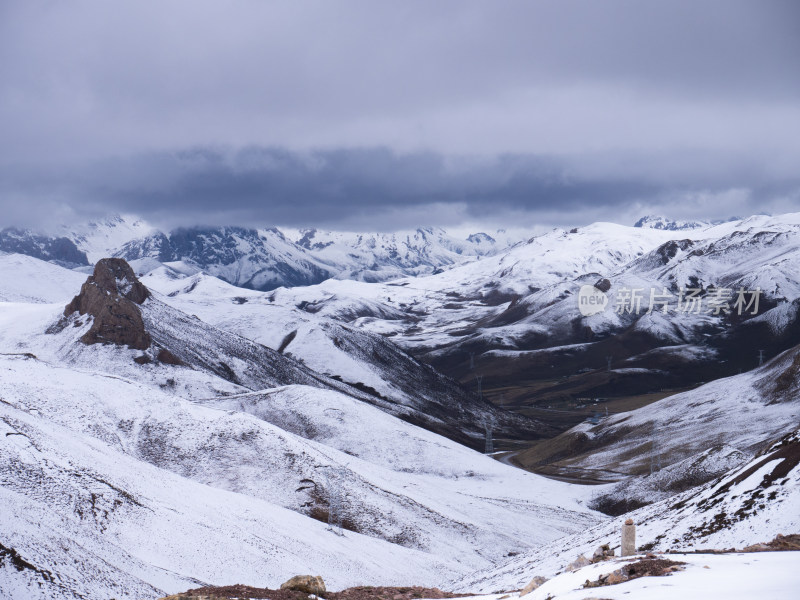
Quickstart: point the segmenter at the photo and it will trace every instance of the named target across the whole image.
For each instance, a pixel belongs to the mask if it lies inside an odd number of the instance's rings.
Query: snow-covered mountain
[[[125,597],[152,598],[202,583],[242,582],[273,587],[299,570],[322,573],[334,588],[363,583],[436,583],[498,563],[501,558],[598,522],[604,517],[586,508],[588,491],[517,470],[400,419],[365,400],[370,394],[315,372],[291,358],[179,312],[139,285],[121,261],[101,261],[65,312],[63,304],[5,303],[0,306],[0,374],[2,380],[0,490],[7,510],[2,512],[0,587],[4,596],[32,598]],[[338,513],[345,529],[344,537],[325,529],[334,493],[343,499]]]
[[[646,228],[673,231],[690,230],[711,227],[714,223],[707,221],[672,220],[662,216],[648,215],[639,219],[635,222],[634,227]]]
[[[506,248],[509,240],[507,236],[499,241],[487,233],[472,233],[465,239],[457,239],[440,228],[420,228],[414,231],[387,233],[359,234],[335,232],[325,232],[314,229],[299,230],[296,242],[324,262],[337,268],[337,278],[376,282],[411,275],[429,274],[464,262],[467,258],[493,254]]]
[[[388,337],[419,359],[465,381],[477,361],[489,387],[531,376],[545,379],[600,369],[613,356],[615,388],[633,393],[668,387],[683,387],[753,367],[753,358],[735,350],[743,345],[756,346],[772,356],[800,342],[800,332],[793,329],[797,311],[786,307],[799,296],[800,220],[797,215],[761,216],[715,224],[668,221],[661,218],[645,218],[634,228],[602,222],[569,230],[555,230],[506,247],[515,239],[503,233],[451,236],[438,228],[391,234],[350,234],[303,230],[252,230],[232,227],[183,229],[164,234],[128,216],[93,226],[94,237],[86,235],[77,244],[96,249],[106,242],[106,252],[130,259],[143,274],[165,265],[188,276],[202,271],[238,286],[263,290],[292,286],[272,298],[284,309],[326,315],[349,327]],[[678,312],[679,288],[700,287],[701,302],[709,299],[715,288],[761,290],[758,321],[721,314]],[[643,313],[647,310],[650,292],[668,292],[671,315],[617,313],[618,299],[623,290],[640,289]],[[539,399],[608,395],[610,380],[594,375],[571,380],[569,391],[540,389]],[[579,289],[606,280],[609,309],[586,318],[576,310]]]
[[[23,254],[0,254],[0,302],[47,303],[67,302],[85,280],[85,275],[52,264]]]
[[[637,520],[641,545],[656,550],[750,545],[798,528],[797,456],[799,323],[793,270],[800,217],[757,218],[679,233],[602,224],[540,235],[499,254],[482,256],[436,274],[380,283],[332,279],[310,286],[258,291],[233,286],[194,266],[207,240],[185,237],[194,258],[164,262],[145,254],[129,268],[122,260],[99,261],[91,278],[30,257],[0,255],[0,433],[0,499],[10,510],[0,512],[0,594],[12,598],[155,597],[204,584],[242,583],[273,587],[297,572],[321,573],[333,589],[358,584],[428,584],[476,592],[518,589],[534,575],[554,575],[576,556],[617,539],[621,523],[589,508],[626,485],[651,504],[626,515]],[[494,421],[494,436],[550,433],[536,421],[500,411],[401,349],[468,373],[469,350],[486,385],[557,365],[570,370],[617,352],[613,365],[564,379],[548,374],[559,385],[595,385],[654,380],[667,374],[728,360],[730,350],[757,338],[786,351],[759,367],[569,431],[550,443],[566,467],[640,475],[621,484],[585,488],[548,479],[505,465],[452,440],[482,446],[484,425]],[[749,285],[748,269],[761,269],[766,311],[748,320],[694,314],[682,323],[656,314],[577,314],[575,297],[584,283],[613,296],[624,285],[678,286]],[[343,524],[343,537],[325,527],[331,514]],[[648,477],[652,456],[664,467]]]
[[[55,263],[69,268],[89,264],[85,253],[80,250],[71,239],[64,237],[54,237],[38,234],[29,230],[11,227],[0,230],[0,252],[9,253],[16,253]]]
[[[302,307],[388,337],[414,355],[462,381],[481,373],[489,387],[508,386],[516,382],[569,377],[569,381],[537,388],[534,396],[549,404],[551,399],[607,396],[612,393],[639,393],[666,388],[683,387],[757,366],[757,352],[741,352],[742,348],[763,349],[766,359],[800,343],[796,300],[800,295],[800,215],[758,216],[695,230],[669,231],[601,223],[571,230],[554,230],[497,254],[438,273],[379,284],[327,281],[318,285],[282,291],[275,299],[285,306]],[[578,297],[582,286],[600,285],[609,305],[599,314],[584,316],[579,312]],[[759,304],[739,315],[735,305],[739,288],[747,292],[760,290]],[[682,287],[700,289],[696,311],[678,305]],[[709,305],[720,288],[727,289],[727,311],[714,314]],[[636,312],[622,304],[624,291],[638,290],[641,308]],[[668,300],[653,311],[648,311],[651,292]],[[515,391],[521,403],[527,401],[521,387]],[[747,294],[745,304],[754,298]]]
[[[429,274],[483,256],[499,252],[524,238],[524,234],[500,230],[491,234],[478,232],[465,235],[462,239],[435,227],[391,233],[353,233],[322,231],[315,229],[256,229],[240,227],[189,227],[163,232],[133,215],[117,215],[83,226],[63,229],[64,236],[86,254],[92,263],[104,257],[120,257],[130,261],[146,259],[163,263],[182,262],[190,269],[202,270],[237,286],[267,291],[282,286],[303,286],[318,283],[329,278],[384,281],[410,275]],[[26,245],[11,250],[26,253]],[[48,256],[36,256],[49,260]]]
[[[282,286],[301,286],[317,283],[335,275],[335,271],[291,242],[278,229],[258,230],[235,227],[177,229],[168,234],[157,233],[147,237],[128,242],[120,248],[111,250],[112,255],[131,260],[150,258],[166,263],[181,261],[240,287],[255,289],[271,289]]]
[[[87,257],[92,265],[103,257],[115,256],[114,251],[133,240],[144,238],[156,234],[157,229],[142,219],[134,215],[114,215],[100,220],[90,222],[84,225],[70,226],[63,226],[60,233],[65,237],[71,240]]]

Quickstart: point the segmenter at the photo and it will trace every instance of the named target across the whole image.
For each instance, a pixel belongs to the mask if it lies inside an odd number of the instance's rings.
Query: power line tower
[[[764,351],[765,350],[761,349],[757,352],[759,352],[759,366],[762,366],[764,362]]]
[[[481,375],[476,375],[475,378],[477,382],[478,386],[478,393],[479,399],[483,400],[482,399],[482,380],[483,376]]]
[[[474,370],[474,352],[470,352],[470,370]]]
[[[494,452],[493,435],[493,429],[495,421],[493,416],[488,416],[484,419],[483,423],[485,431],[485,454],[491,454]]]
[[[606,355],[607,366],[607,370],[609,373],[611,369],[612,359],[613,361],[613,356],[609,355],[607,357]]]
[[[328,504],[328,530],[340,536],[344,536],[342,522],[342,518],[344,499],[344,495],[342,485],[344,477],[343,469],[340,467],[332,467],[326,478],[326,488]]]
[[[660,436],[660,431],[656,422],[654,422],[652,426],[651,437],[650,471],[651,475],[662,469]]]

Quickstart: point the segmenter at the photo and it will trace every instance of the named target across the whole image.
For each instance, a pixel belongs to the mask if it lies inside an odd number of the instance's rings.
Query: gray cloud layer
[[[791,0],[659,2],[625,1],[507,2],[364,2],[0,2],[0,221],[35,224],[45,213],[54,219],[81,218],[111,211],[132,210],[154,219],[208,221],[223,219],[267,223],[387,227],[387,220],[406,224],[506,216],[568,222],[589,217],[614,219],[622,212],[655,208],[697,216],[792,209],[797,203],[800,126],[800,5]]]

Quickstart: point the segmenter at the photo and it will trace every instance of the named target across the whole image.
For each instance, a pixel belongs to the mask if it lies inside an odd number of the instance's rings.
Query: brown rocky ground
[[[685,563],[657,557],[653,555],[647,555],[646,558],[625,565],[609,574],[602,576],[595,581],[586,581],[583,588],[591,588],[618,584],[627,581],[641,577],[666,576],[678,570],[682,570]]]
[[[759,544],[748,546],[742,549],[742,552],[780,551],[800,551],[800,534],[790,534],[786,536],[779,534],[771,541],[763,544]]]
[[[325,600],[410,600],[422,598],[431,599],[439,599],[464,597],[464,594],[453,594],[442,591],[436,588],[427,588],[415,586],[405,587],[381,587],[364,586],[351,588],[338,592],[329,592],[325,594]],[[219,587],[205,587],[190,590],[184,593],[167,597],[171,600],[193,600],[201,598],[222,599],[246,598],[255,599],[286,600],[307,600],[309,596],[303,592],[288,590],[274,590],[263,588],[255,588],[242,585]]]
[[[679,550],[670,550],[666,554],[717,554],[740,553],[763,552],[786,551],[800,551],[800,534],[793,534],[785,535],[779,534],[771,541],[747,546],[741,549],[732,548],[724,549],[699,549],[691,551]]]

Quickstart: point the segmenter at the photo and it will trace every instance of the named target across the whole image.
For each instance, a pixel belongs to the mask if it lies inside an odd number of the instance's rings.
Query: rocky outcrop
[[[576,571],[593,563],[582,554],[577,557],[578,558],[566,567],[566,571],[572,572]]]
[[[548,579],[541,576],[535,576],[519,593],[519,597],[522,597],[541,587]]]
[[[301,575],[292,578],[281,585],[280,590],[292,590],[314,595],[319,596],[326,593],[326,588],[323,580],[321,576]]]
[[[119,345],[126,345],[130,348],[144,350],[150,348],[151,340],[145,329],[139,305],[143,304],[150,295],[146,287],[138,281],[131,267],[125,260],[116,258],[108,258],[99,260],[95,267],[94,272],[82,286],[80,292],[65,308],[64,315],[68,316],[76,312],[82,315],[90,315],[93,320],[90,329],[82,336],[81,341],[87,344],[108,343]]]
[[[601,576],[596,580],[592,581],[586,580],[583,586],[585,588],[591,588],[614,585],[642,577],[667,576],[677,571],[684,570],[686,562],[675,561],[648,554],[645,558],[634,562],[623,565],[622,567],[612,572]]]
[[[611,548],[609,544],[603,544],[596,549],[591,560],[592,563],[595,563],[604,561],[614,557],[616,552]]]

